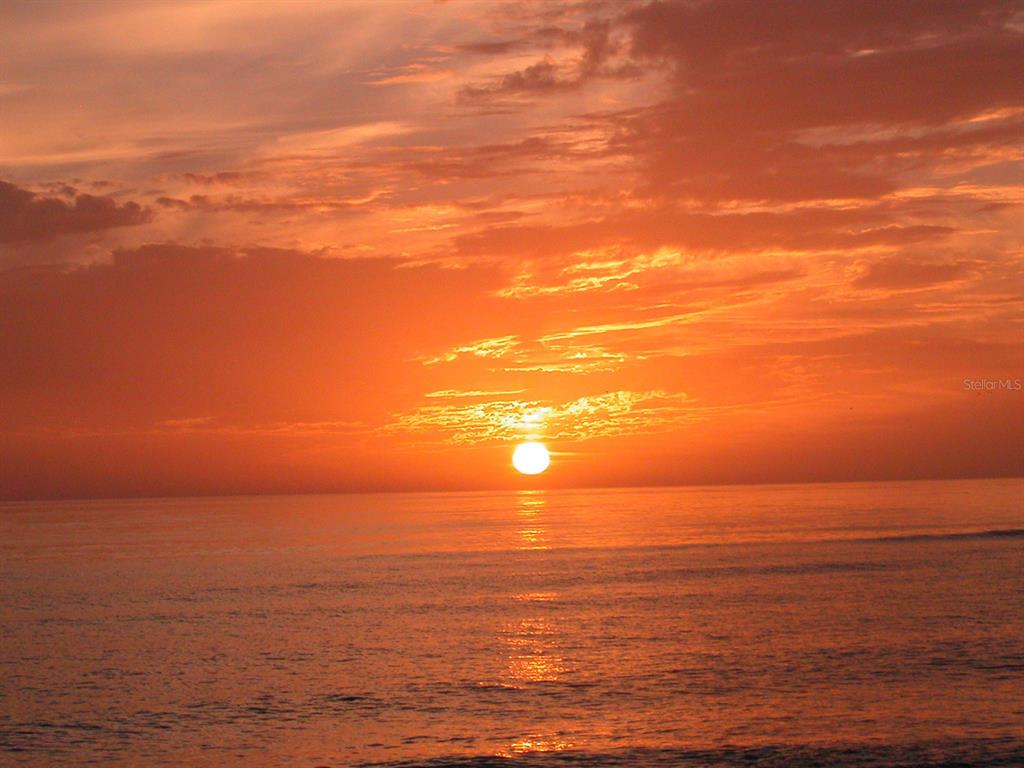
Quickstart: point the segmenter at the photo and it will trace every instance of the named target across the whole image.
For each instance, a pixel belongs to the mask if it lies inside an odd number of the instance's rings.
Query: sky
[[[0,498],[814,481],[1019,475],[1024,473],[1024,168],[1024,3],[1000,1],[614,2],[15,2],[0,5]],[[554,455],[549,472],[527,480],[510,469],[511,449],[525,439],[543,440]]]

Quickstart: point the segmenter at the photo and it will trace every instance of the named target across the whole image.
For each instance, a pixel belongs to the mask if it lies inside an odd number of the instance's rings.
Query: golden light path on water
[[[531,685],[559,682],[568,670],[560,648],[561,633],[557,623],[551,616],[551,608],[561,597],[554,591],[516,593],[514,597],[515,603],[531,609],[524,614],[504,624],[502,638],[507,649],[507,670],[502,685],[514,688],[524,688]],[[544,492],[526,491],[519,493],[517,514],[521,521],[519,549],[526,551],[548,550],[548,532],[542,518],[547,504]],[[556,752],[572,748],[574,743],[564,738],[555,730],[550,732],[536,732],[525,734],[508,745],[508,749],[497,751],[498,757],[513,757],[533,752]]]

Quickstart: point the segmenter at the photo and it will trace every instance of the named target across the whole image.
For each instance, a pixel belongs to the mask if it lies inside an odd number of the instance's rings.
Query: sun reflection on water
[[[508,676],[516,683],[556,682],[565,671],[565,664],[558,652],[557,642],[558,634],[552,622],[544,617],[523,618],[506,626],[503,633],[508,652]]]
[[[543,522],[543,515],[547,502],[542,492],[532,491],[522,491],[517,495],[518,506],[517,513],[518,522],[519,550],[546,550],[551,548],[548,539],[548,531]]]
[[[497,751],[496,756],[510,758],[530,753],[541,752],[556,752],[572,748],[574,743],[555,737],[550,737],[538,735],[533,735],[511,743],[507,751]]]
[[[551,685],[564,681],[571,671],[561,649],[562,631],[558,624],[557,611],[560,594],[553,591],[523,591],[510,596],[513,602],[509,613],[518,612],[520,617],[504,622],[499,633],[505,650],[505,668],[500,685],[522,689],[537,685]],[[546,550],[552,547],[549,531],[544,519],[547,503],[544,491],[521,491],[517,496],[516,519],[519,550]],[[536,752],[556,752],[572,748],[574,744],[557,729],[549,733],[535,732],[518,737],[504,749],[496,752],[496,756],[510,758]]]

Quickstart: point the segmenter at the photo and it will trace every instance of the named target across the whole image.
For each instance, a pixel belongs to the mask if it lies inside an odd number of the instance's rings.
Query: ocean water
[[[446,766],[883,766],[1024,765],[1024,481],[997,480],[629,490],[11,503],[0,505],[0,764],[38,766]]]

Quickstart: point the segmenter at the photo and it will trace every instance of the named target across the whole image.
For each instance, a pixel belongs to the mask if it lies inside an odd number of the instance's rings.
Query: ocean
[[[438,494],[330,495],[3,503],[0,507],[0,764],[14,766],[895,766],[1024,765],[1024,480],[954,481]]]

